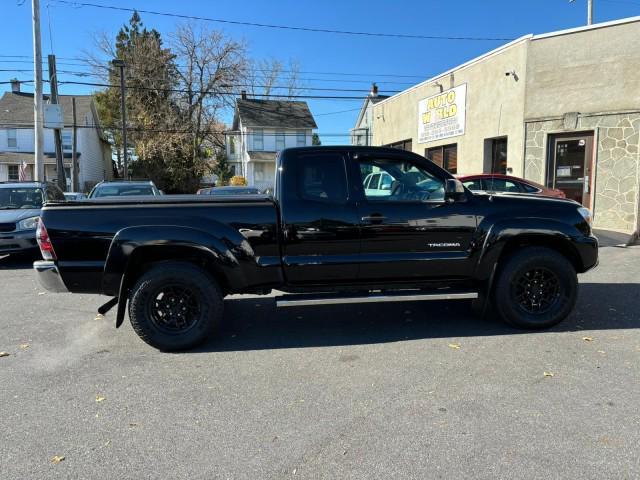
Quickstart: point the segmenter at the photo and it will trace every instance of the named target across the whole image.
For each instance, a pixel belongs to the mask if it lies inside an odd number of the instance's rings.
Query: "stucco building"
[[[545,34],[525,36],[375,104],[373,108],[373,145],[401,145],[430,159],[456,174],[491,173],[508,173],[564,190],[568,197],[577,200],[594,212],[594,227],[632,234],[639,231],[640,137],[640,48],[640,16],[590,26]]]

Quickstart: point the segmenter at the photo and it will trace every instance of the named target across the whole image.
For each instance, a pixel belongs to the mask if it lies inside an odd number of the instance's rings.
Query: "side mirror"
[[[457,179],[446,179],[444,187],[444,195],[445,201],[450,202],[458,202],[465,201],[466,197],[464,187],[462,183]]]

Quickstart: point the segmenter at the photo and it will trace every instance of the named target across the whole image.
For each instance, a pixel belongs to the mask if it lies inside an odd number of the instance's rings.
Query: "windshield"
[[[5,187],[0,189],[0,209],[40,209],[43,204],[43,198],[41,189],[37,188],[19,187]]]
[[[154,195],[155,193],[151,185],[104,185],[96,188],[93,192],[91,196],[93,198],[120,196],[131,196],[150,195]]]

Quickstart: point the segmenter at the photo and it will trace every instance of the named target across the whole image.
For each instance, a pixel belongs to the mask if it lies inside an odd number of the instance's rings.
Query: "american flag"
[[[23,160],[22,164],[20,165],[19,172],[19,181],[23,182],[27,180],[27,165],[26,161]]]

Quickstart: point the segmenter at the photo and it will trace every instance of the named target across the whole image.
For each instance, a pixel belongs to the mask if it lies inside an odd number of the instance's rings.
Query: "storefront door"
[[[592,132],[584,132],[586,133],[550,135],[549,140],[549,150],[547,174],[547,186],[562,190],[568,198],[575,200],[590,209],[593,186],[593,144],[594,136]]]

